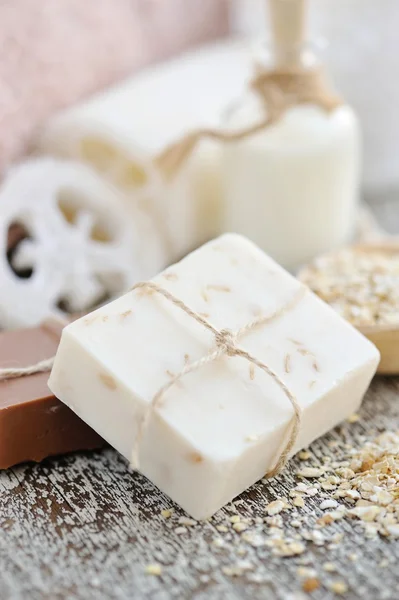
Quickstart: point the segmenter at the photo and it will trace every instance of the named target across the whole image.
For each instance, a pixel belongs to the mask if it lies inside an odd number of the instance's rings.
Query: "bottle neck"
[[[284,71],[313,70],[323,65],[318,55],[318,46],[313,43],[302,43],[294,49],[291,44],[287,47],[279,46],[278,51],[273,43],[269,42],[263,42],[254,46],[253,53],[256,70],[276,71]]]
[[[301,54],[302,46],[306,38],[306,16],[307,0],[268,0],[267,3],[269,8],[270,22],[270,28],[272,41],[274,61],[277,69],[284,70],[295,70],[301,66]]]

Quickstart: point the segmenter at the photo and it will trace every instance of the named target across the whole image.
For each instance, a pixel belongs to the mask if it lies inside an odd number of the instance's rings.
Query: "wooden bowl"
[[[353,325],[377,347],[381,355],[381,360],[378,368],[377,373],[384,375],[395,375],[399,374],[399,325],[394,325],[385,324],[381,325],[361,326]],[[348,248],[363,253],[379,251],[399,255],[399,241],[390,240],[385,242],[380,240],[374,243],[360,244],[353,245]],[[305,266],[299,272],[297,276],[300,280],[302,275],[308,267]]]
[[[394,328],[387,326],[379,326],[366,327],[358,327],[359,331],[365,335],[370,341],[374,343],[380,352],[381,358],[377,371],[379,374],[390,375],[399,374],[399,326]]]

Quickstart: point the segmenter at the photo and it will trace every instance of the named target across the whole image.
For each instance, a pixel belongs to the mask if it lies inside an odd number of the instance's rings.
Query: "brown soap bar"
[[[38,374],[0,381],[0,470],[25,461],[39,461],[49,456],[80,450],[86,450],[100,447],[105,444],[104,440],[52,394],[47,385],[49,373],[38,373]],[[0,368],[26,366],[54,356],[59,342],[62,329],[61,325],[53,321],[36,328],[11,331],[0,333]]]

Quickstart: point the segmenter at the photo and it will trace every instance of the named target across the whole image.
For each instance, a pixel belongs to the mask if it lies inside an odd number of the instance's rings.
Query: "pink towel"
[[[166,57],[190,45],[224,34],[227,30],[227,0],[4,0],[0,5],[0,47],[2,51],[0,61],[0,174],[11,161],[23,154],[35,129],[54,111],[71,104],[113,82],[136,69],[152,61]]]

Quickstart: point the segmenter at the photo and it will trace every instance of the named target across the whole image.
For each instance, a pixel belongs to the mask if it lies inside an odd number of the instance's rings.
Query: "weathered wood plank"
[[[296,458],[286,472],[274,481],[259,483],[210,521],[190,527],[181,535],[177,534],[178,518],[183,514],[178,508],[170,520],[160,516],[160,509],[170,507],[170,502],[143,477],[130,473],[124,461],[111,449],[96,453],[49,460],[41,465],[24,466],[1,473],[0,553],[2,569],[0,576],[0,598],[7,598],[173,598],[283,598],[301,588],[296,568],[305,561],[317,571],[324,583],[332,579],[321,568],[325,560],[339,564],[339,574],[350,587],[347,598],[395,598],[399,593],[397,567],[399,544],[394,541],[366,539],[356,522],[338,521],[328,528],[328,539],[342,531],[345,535],[342,543],[332,549],[309,542],[306,554],[296,558],[276,558],[267,547],[255,547],[242,541],[240,535],[231,529],[226,533],[217,532],[215,525],[228,522],[228,516],[237,513],[246,516],[265,516],[264,508],[270,501],[288,493],[294,481],[294,474],[301,464]],[[343,426],[312,445],[313,453],[320,458],[330,453],[328,442],[336,438],[344,453],[345,440],[361,446],[364,436],[372,438],[381,431],[399,425],[399,380],[375,380],[364,404],[359,423]],[[225,575],[221,567],[236,566],[244,558],[254,567],[235,579]],[[317,508],[320,501],[318,497],[309,500],[300,512],[309,515],[309,529],[322,511]],[[163,565],[162,578],[150,577],[143,570],[149,562]],[[225,539],[224,547],[218,548],[211,543],[215,537]],[[314,598],[330,598],[324,589],[313,594]],[[354,552],[360,557],[355,563],[347,560]],[[383,561],[389,561],[384,569],[377,567]]]

